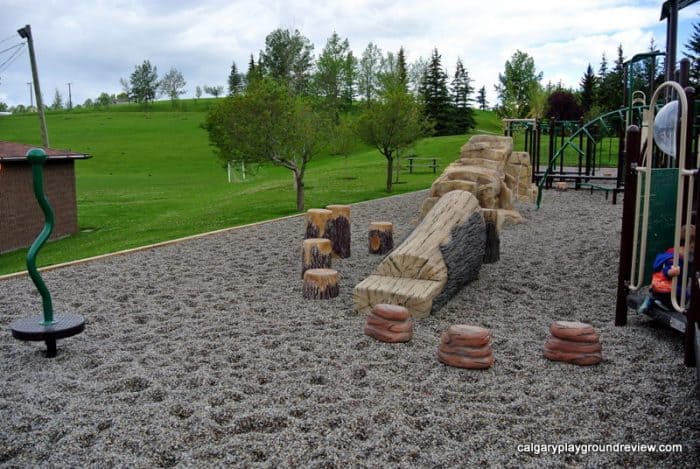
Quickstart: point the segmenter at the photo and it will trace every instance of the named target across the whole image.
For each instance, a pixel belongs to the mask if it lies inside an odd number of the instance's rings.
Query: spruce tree
[[[441,56],[435,47],[428,65],[421,88],[421,93],[424,106],[424,112],[427,118],[435,122],[435,135],[448,135],[451,130],[452,108],[448,91],[447,83],[448,75],[443,69],[441,63]]]
[[[241,92],[243,87],[243,79],[241,75],[238,71],[235,61],[232,64],[230,73],[228,79],[229,95],[234,95]]]
[[[451,125],[451,133],[456,134],[462,134],[473,128],[475,124],[473,112],[470,106],[471,96],[473,89],[468,73],[463,64],[460,57],[458,58],[453,79],[451,83],[451,94],[453,109],[453,113]]]
[[[483,86],[479,89],[478,94],[476,100],[479,105],[479,109],[484,111],[488,109],[488,105],[487,103],[485,86]]]
[[[687,51],[683,54],[691,60],[690,67],[690,84],[695,87],[696,93],[700,92],[700,23],[695,23],[693,26],[693,32],[685,46]]]
[[[581,89],[581,103],[584,113],[586,113],[591,109],[594,104],[596,81],[597,81],[589,62],[586,72],[582,78],[580,83]]]

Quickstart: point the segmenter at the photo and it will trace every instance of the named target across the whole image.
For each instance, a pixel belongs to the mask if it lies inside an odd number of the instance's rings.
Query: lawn
[[[38,256],[37,265],[44,266],[136,247],[233,226],[271,219],[296,213],[293,179],[291,171],[269,165],[261,166],[255,174],[229,185],[226,169],[216,157],[201,124],[211,100],[183,101],[177,111],[168,102],[157,104],[145,111],[133,105],[113,106],[109,110],[60,112],[46,114],[51,147],[89,153],[93,158],[76,162],[76,178],[80,234],[47,244]],[[375,149],[363,148],[345,160],[340,156],[322,155],[311,161],[306,176],[306,208],[323,207],[329,204],[347,204],[385,196],[386,161]],[[41,141],[36,114],[0,116],[0,139],[38,145]],[[470,135],[428,138],[418,143],[415,149],[417,156],[438,156],[441,169],[458,158],[460,148]],[[397,194],[428,188],[436,176],[429,171],[409,173],[404,170],[392,193]],[[0,275],[24,270],[25,249],[0,255]],[[493,113],[477,111],[477,128],[474,133],[501,133],[500,122]]]

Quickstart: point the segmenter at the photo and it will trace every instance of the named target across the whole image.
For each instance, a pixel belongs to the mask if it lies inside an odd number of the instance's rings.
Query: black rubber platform
[[[69,337],[81,333],[85,327],[85,321],[82,316],[73,314],[54,315],[54,323],[49,325],[42,324],[43,316],[36,316],[15,321],[10,326],[14,338],[26,341],[45,341],[47,346],[46,356],[50,358],[56,356],[56,340]]]

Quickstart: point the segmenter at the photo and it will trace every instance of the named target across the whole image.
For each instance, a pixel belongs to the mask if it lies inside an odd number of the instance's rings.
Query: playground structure
[[[692,223],[696,222],[699,203],[698,159],[693,150],[695,141],[693,122],[694,89],[674,81],[668,81],[659,86],[652,98],[649,116],[653,123],[655,104],[664,95],[674,95],[678,101],[679,115],[676,137],[677,157],[663,160],[653,157],[654,132],[647,132],[646,141],[642,143],[640,129],[633,125],[628,128],[626,138],[626,156],[629,163],[625,172],[625,187],[615,323],[618,327],[626,324],[628,307],[647,315],[686,335],[684,363],[688,366],[696,366],[700,349],[698,322],[700,310],[700,292],[697,266],[691,261],[699,252],[690,253],[691,243],[681,243],[682,230],[685,240],[698,234],[690,232]],[[671,279],[670,307],[655,301],[648,304],[646,290],[651,281],[653,257],[673,247],[673,266],[680,266],[682,259],[691,260],[685,263],[686,272]],[[685,295],[690,288],[690,296]]]

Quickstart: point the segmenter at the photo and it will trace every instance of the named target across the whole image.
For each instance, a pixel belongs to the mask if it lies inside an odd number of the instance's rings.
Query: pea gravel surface
[[[300,273],[304,217],[290,218],[44,272],[56,311],[82,314],[88,323],[83,334],[58,341],[58,357],[45,359],[43,344],[16,341],[8,330],[11,321],[41,313],[41,299],[26,275],[0,281],[0,467],[539,467],[696,467],[700,454],[700,408],[695,397],[695,369],[683,366],[682,336],[632,312],[627,327],[613,326],[621,211],[600,193],[547,191],[540,211],[528,204],[516,205],[526,223],[505,228],[501,236],[501,261],[483,266],[478,277],[431,317],[415,321],[413,340],[404,344],[384,344],[362,334],[365,319],[353,311],[352,290],[382,259],[368,253],[367,232],[370,221],[392,221],[397,245],[414,229],[425,191],[352,205],[352,257],[332,262],[340,274],[340,296],[330,300],[303,300]],[[588,322],[600,332],[604,361],[588,368],[546,360],[541,353],[550,324],[558,319]],[[443,366],[436,355],[440,333],[455,323],[489,327],[496,363],[488,370],[467,370]],[[651,445],[679,445],[675,451],[663,451],[650,451]]]

